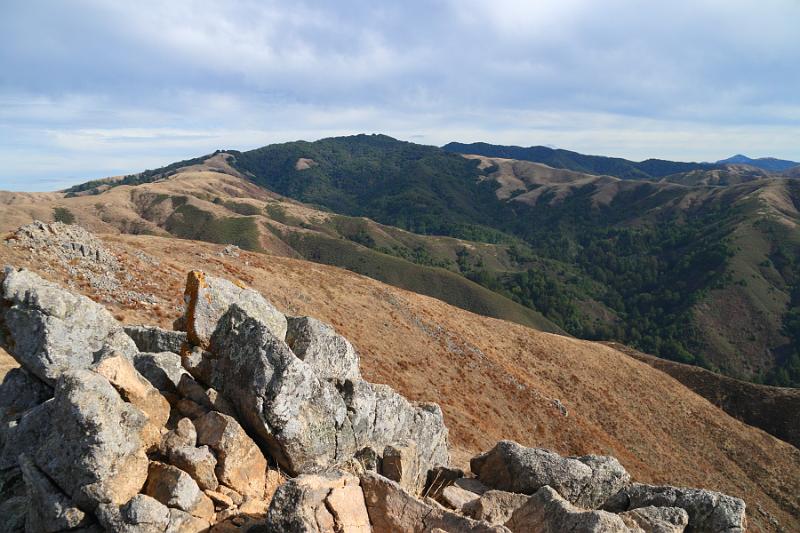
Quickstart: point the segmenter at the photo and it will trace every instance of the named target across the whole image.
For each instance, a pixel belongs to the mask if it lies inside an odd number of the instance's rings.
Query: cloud
[[[799,70],[800,38],[796,29],[800,6],[797,1],[677,0],[670,2],[563,0],[448,0],[381,3],[358,0],[286,2],[248,0],[217,2],[210,0],[115,2],[108,0],[33,0],[5,5],[0,31],[0,189],[22,176],[28,181],[61,176],[80,178],[131,171],[221,148],[249,148],[265,143],[346,133],[378,131],[437,144],[455,139],[524,144],[550,144],[590,152],[640,158],[713,159],[737,152],[800,159],[795,140],[800,127]]]

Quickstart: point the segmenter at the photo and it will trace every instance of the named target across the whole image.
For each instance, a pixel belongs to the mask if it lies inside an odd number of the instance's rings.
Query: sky
[[[272,143],[359,133],[382,133],[413,142],[441,145],[451,141],[550,146],[640,160],[652,157],[689,161],[714,161],[737,153],[800,160],[800,0],[443,0],[390,2],[351,0],[327,1],[186,0],[121,2],[116,0],[4,0],[0,28],[0,190],[53,190],[98,177],[131,173],[223,149],[249,149]]]

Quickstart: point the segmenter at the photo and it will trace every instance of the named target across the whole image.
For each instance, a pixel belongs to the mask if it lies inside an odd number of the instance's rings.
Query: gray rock
[[[0,518],[0,533],[16,533],[24,531],[28,508],[27,504],[28,500],[27,490],[23,479],[21,470],[16,466],[15,467],[4,469],[0,469]]]
[[[167,351],[155,353],[145,352],[136,354],[133,361],[135,369],[143,376],[157,389],[165,395],[177,395],[177,387],[182,377],[189,374],[182,366],[181,356],[175,353]]]
[[[540,533],[560,533],[564,532],[579,533],[632,533],[622,519],[617,515],[604,511],[581,509],[572,505],[550,486],[546,486],[541,488],[520,507],[514,511],[510,519],[505,525],[514,533],[529,533],[533,531]]]
[[[368,533],[373,531],[364,501],[364,496],[357,477],[339,472],[329,472],[319,475],[303,475],[289,480],[278,488],[272,499],[265,524],[267,533],[309,533],[343,531],[354,533]]]
[[[17,367],[10,370],[6,375],[0,388],[0,423],[18,419],[25,412],[37,406],[52,397],[52,389],[37,378],[22,368]]]
[[[488,490],[462,507],[462,511],[465,515],[477,520],[483,520],[493,524],[505,524],[517,509],[526,503],[531,496],[495,490]]]
[[[10,423],[2,430],[2,453],[0,453],[0,470],[15,467],[20,454],[29,453],[38,448],[51,431],[51,423],[54,401],[51,399],[24,413],[19,420]]]
[[[37,466],[52,480],[82,509],[91,510],[101,503],[123,504],[139,492],[147,476],[148,460],[142,444],[142,434],[149,420],[141,410],[123,401],[109,382],[101,376],[90,371],[78,370],[63,373],[56,387],[54,399],[42,405],[52,404],[49,427],[33,457]]]
[[[217,358],[211,386],[221,391],[232,403],[246,426],[286,471],[292,474],[316,472],[349,460],[360,450],[369,447],[382,452],[386,446],[414,442],[417,446],[419,468],[423,481],[428,468],[448,463],[447,434],[441,410],[434,404],[412,404],[388,386],[371,384],[362,380],[343,382],[338,389],[330,381],[319,378],[310,365],[296,357],[284,342],[272,335],[268,327],[234,305],[219,322],[219,326],[212,339],[212,349]]]
[[[168,507],[176,508],[199,518],[210,519],[214,516],[213,502],[200,489],[197,483],[185,472],[177,467],[157,462],[151,462],[144,493],[152,497]]]
[[[480,481],[493,488],[515,493],[532,494],[544,486],[549,486],[570,502],[585,508],[598,508],[607,500],[630,482],[630,477],[615,458],[599,456],[565,457],[544,449],[524,447],[512,441],[499,441],[493,449],[475,457],[470,462],[471,468]]]
[[[187,333],[180,331],[174,331],[168,330],[154,326],[136,325],[124,326],[124,331],[134,342],[140,352],[160,353],[161,352],[172,352],[179,355],[183,346],[187,341]]]
[[[273,335],[281,340],[285,340],[287,328],[287,318],[281,313],[257,291],[238,286],[225,279],[208,276],[199,271],[192,271],[188,274],[185,295],[186,306],[185,321],[189,341],[196,346],[207,347],[220,319],[228,310],[231,305],[235,304],[254,318],[265,324]]]
[[[88,525],[93,520],[81,510],[33,464],[30,458],[23,454],[19,458],[19,464],[27,490],[28,508],[26,523],[26,530],[41,533],[53,533]]]
[[[0,307],[0,327],[8,332],[2,340],[5,349],[28,370],[50,386],[55,386],[56,381],[64,371],[85,369],[95,361],[95,356],[104,351],[116,351],[131,359],[137,351],[135,344],[125,333],[121,326],[105,308],[86,297],[70,293],[26,270],[16,270],[6,267],[0,295],[6,304]]]
[[[704,531],[714,532],[718,531],[733,532],[744,531],[746,526],[745,502],[739,498],[708,490],[692,488],[681,488],[669,486],[656,486],[634,483],[622,490],[605,504],[603,508],[615,512],[621,512],[650,506],[663,507],[680,507],[688,513],[688,530],[697,532]]]
[[[177,423],[174,429],[169,431],[163,435],[161,443],[160,450],[163,455],[168,456],[176,450],[185,447],[195,447],[197,442],[197,433],[194,425],[189,418],[181,418]]]
[[[352,433],[347,416],[347,407],[332,384],[317,377],[309,365],[296,357],[284,342],[274,336],[267,325],[247,315],[243,309],[234,304],[221,320],[212,340],[212,349],[217,357],[214,375],[209,385],[220,391],[231,401],[244,424],[286,471],[293,475],[321,470],[335,463],[337,459],[355,452]]]
[[[296,356],[310,365],[318,376],[324,379],[340,381],[361,379],[359,364],[359,356],[348,340],[336,333],[331,326],[311,317],[287,317],[288,327],[285,340]]]
[[[126,504],[120,507],[106,504],[98,508],[97,514],[106,531],[117,533],[198,533],[208,531],[211,524],[206,520],[198,518],[178,509],[169,508],[150,496],[138,494]]]
[[[624,522],[633,529],[638,527],[646,533],[682,533],[688,524],[688,513],[683,509],[676,507],[659,507],[649,506],[625,512],[620,515]]]
[[[205,388],[187,373],[181,377],[178,387],[178,393],[183,397],[188,399],[209,410],[214,410],[230,416],[236,416],[235,409],[225,397],[220,394],[213,388]]]
[[[176,449],[170,453],[169,458],[170,463],[175,466],[188,473],[197,483],[202,490],[216,490],[218,486],[218,481],[215,474],[215,468],[218,462],[207,446],[195,447],[185,446]]]
[[[383,450],[388,446],[406,446],[412,443],[416,446],[417,460],[414,469],[419,473],[413,476],[413,483],[419,488],[425,483],[427,472],[437,466],[446,466],[449,462],[449,453],[447,447],[448,432],[443,420],[443,415],[438,405],[427,403],[411,403],[389,386],[373,384],[359,379],[359,381],[345,381],[340,391],[345,402],[355,441],[356,450],[370,447],[376,450]]]
[[[470,519],[437,506],[429,504],[412,496],[396,483],[377,474],[366,472],[361,477],[361,484],[373,533],[417,533],[428,532],[438,528],[445,531],[455,531],[467,533],[492,533],[509,532],[503,525],[494,525]]]

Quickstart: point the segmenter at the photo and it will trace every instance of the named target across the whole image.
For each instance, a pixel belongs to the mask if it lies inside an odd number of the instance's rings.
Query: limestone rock
[[[157,462],[151,462],[144,493],[154,498],[166,506],[184,511],[199,518],[210,519],[214,516],[214,506],[210,499],[200,489],[196,482],[185,472],[177,467]]]
[[[51,431],[51,422],[55,400],[51,399],[25,412],[17,421],[9,422],[0,433],[0,442],[3,446],[0,456],[0,470],[16,467],[19,455],[25,453],[29,454],[38,448]]]
[[[509,532],[503,525],[492,525],[485,522],[476,521],[431,505],[416,498],[405,491],[396,483],[372,472],[366,472],[361,477],[361,484],[367,509],[374,533],[420,533],[439,528],[445,531],[455,531],[469,533],[492,533]]]
[[[148,352],[152,353],[171,352],[177,354],[181,353],[181,349],[187,340],[187,336],[186,332],[166,330],[155,326],[135,325],[124,326],[124,331],[134,342],[140,352]]]
[[[217,412],[211,411],[195,421],[198,443],[202,445],[207,445],[216,452],[218,462],[215,470],[218,481],[237,491],[244,496],[259,499],[263,498],[267,466],[266,460],[258,447],[234,418]]]
[[[666,486],[656,486],[634,483],[622,490],[606,503],[605,509],[615,512],[621,512],[650,506],[663,507],[680,507],[688,513],[688,529],[692,531],[713,531],[740,532],[746,529],[745,502],[738,498],[717,492],[701,489]]]
[[[186,309],[185,320],[189,342],[196,346],[208,347],[212,335],[216,329],[218,321],[228,310],[231,305],[235,304],[253,317],[267,325],[273,335],[282,340],[286,338],[287,322],[286,317],[281,313],[257,291],[238,286],[225,279],[208,276],[199,271],[191,271],[188,275],[185,293]]]
[[[107,531],[113,531],[117,533],[132,533],[136,532],[149,533],[160,533],[165,531],[169,524],[170,513],[167,507],[152,497],[142,494],[138,494],[121,507],[105,504],[100,506],[96,512],[98,519]]]
[[[426,483],[424,493],[429,497],[435,500],[439,498],[444,488],[453,484],[464,477],[464,471],[458,468],[443,466],[436,466],[428,470]]]
[[[465,504],[461,509],[465,515],[477,520],[483,520],[493,524],[502,524],[506,523],[517,509],[526,503],[531,496],[495,490],[488,490],[476,498]]]
[[[137,371],[144,377],[157,389],[163,394],[174,399],[178,392],[177,387],[183,375],[188,375],[188,372],[183,368],[181,356],[175,353],[169,352],[160,352],[156,353],[142,352],[134,356],[134,365]]]
[[[185,417],[189,418],[193,421],[209,412],[209,409],[200,405],[193,401],[186,398],[182,398],[176,402],[175,406],[178,412]]]
[[[319,377],[324,379],[340,381],[361,379],[358,354],[348,340],[336,333],[332,327],[316,319],[309,317],[288,317],[288,328],[285,340],[296,356],[311,366]]]
[[[576,507],[560,496],[558,492],[549,486],[541,488],[513,513],[511,519],[504,525],[514,533],[528,533],[532,531],[539,533],[560,533],[568,531],[574,533],[630,533],[631,531],[619,516],[605,511],[585,510]]]
[[[73,502],[40,471],[26,455],[20,455],[19,463],[27,489],[28,501],[28,513],[26,523],[26,530],[44,533],[52,533],[87,525],[91,522],[91,518],[73,504]]]
[[[35,464],[68,495],[82,509],[92,509],[100,503],[123,504],[139,492],[147,476],[147,460],[142,438],[148,419],[140,409],[123,401],[119,394],[105,378],[91,371],[79,370],[64,372],[56,385],[54,399],[44,405],[52,404],[48,430],[37,450],[32,453]]]
[[[358,478],[339,472],[329,472],[321,475],[304,475],[291,479],[279,487],[272,499],[266,521],[266,531],[270,533],[334,533],[338,532],[357,533],[368,533],[372,531]]]
[[[95,355],[108,350],[116,351],[131,359],[138,350],[133,342],[125,333],[121,326],[105,308],[86,297],[70,293],[29,271],[6,268],[0,291],[0,298],[6,302],[0,309],[0,323],[7,332],[0,341],[8,352],[28,370],[50,386],[54,386],[58,378],[64,371],[85,369],[94,363]]]
[[[571,457],[563,457],[551,451],[537,448],[526,448],[512,441],[499,441],[493,449],[475,457],[470,462],[471,468],[480,481],[493,488],[515,493],[532,494],[544,486],[549,486],[570,502],[585,508],[597,508],[630,482],[630,477],[615,458],[599,456]]]
[[[170,453],[169,458],[170,463],[175,466],[188,473],[197,483],[200,488],[204,490],[214,490],[218,487],[218,483],[215,473],[215,469],[217,462],[215,457],[207,446],[196,447],[186,446],[174,450]]]
[[[625,512],[620,515],[623,520],[631,529],[640,528],[646,533],[682,533],[688,524],[688,513],[683,509],[676,507],[660,507],[648,506]]]
[[[207,409],[217,411],[230,416],[236,416],[235,410],[228,400],[213,388],[206,388],[199,384],[190,374],[184,374],[181,378],[178,384],[178,393],[185,398],[189,399],[201,406]]]

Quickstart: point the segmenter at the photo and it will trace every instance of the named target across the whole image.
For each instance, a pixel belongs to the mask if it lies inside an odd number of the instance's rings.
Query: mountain
[[[168,328],[183,312],[187,269],[202,268],[208,275],[229,279],[260,292],[281,311],[293,316],[310,315],[330,324],[354,344],[360,355],[361,374],[366,381],[386,384],[411,400],[439,403],[445,416],[453,465],[467,469],[470,456],[488,450],[502,437],[572,456],[594,454],[615,456],[636,481],[658,485],[699,486],[745,499],[749,528],[758,531],[798,530],[800,511],[796,496],[800,490],[800,455],[797,449],[731,416],[664,373],[609,346],[548,333],[467,312],[438,300],[402,290],[344,270],[280,255],[233,249],[229,246],[160,235],[104,233],[89,241],[71,232],[62,244],[56,230],[46,232],[54,241],[7,237],[0,249],[0,262],[29,269],[49,280],[101,303],[123,324],[146,324]],[[86,199],[103,203],[103,194]],[[198,195],[203,180],[195,175]],[[79,453],[75,446],[63,446],[72,453]],[[85,215],[75,207],[76,219]],[[96,413],[107,417],[108,408]],[[90,219],[101,228],[102,221]]]
[[[692,173],[713,171],[692,170],[660,180],[633,180],[565,169],[527,161],[458,154],[372,134],[307,142],[284,143],[246,152],[230,151],[152,171],[119,180],[74,188],[66,193],[35,196],[8,193],[4,198],[7,227],[31,220],[70,216],[95,230],[155,234],[225,243],[336,265],[488,315],[588,339],[615,340],[667,359],[697,364],[734,377],[782,385],[800,385],[800,356],[796,318],[799,312],[800,184],[795,180],[721,170],[715,181]]]
[[[747,165],[765,170],[771,172],[781,173],[793,167],[800,165],[800,163],[792,161],[784,160],[768,157],[753,159],[741,154],[737,154],[727,159],[716,161],[718,165],[732,164]]]
[[[571,151],[540,146],[527,147],[495,145],[484,143],[465,144],[452,141],[443,147],[445,151],[462,154],[469,154],[495,158],[512,159],[542,163],[554,168],[559,168],[592,174],[603,174],[625,179],[652,179],[695,170],[711,170],[715,165],[704,163],[688,163],[654,159],[637,162],[619,158],[583,154]]]

